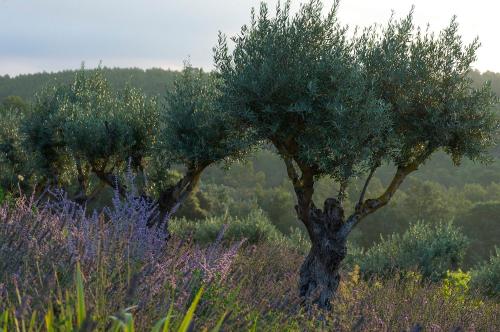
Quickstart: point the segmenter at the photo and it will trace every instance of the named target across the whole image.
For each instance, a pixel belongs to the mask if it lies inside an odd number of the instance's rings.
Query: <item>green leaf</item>
[[[160,331],[164,332],[168,332],[171,318],[172,314],[172,306],[171,306],[168,312],[166,317],[158,321],[153,327],[151,331],[152,332],[160,332]]]
[[[182,322],[178,330],[180,332],[186,332],[188,329],[193,319],[196,308],[201,298],[203,291],[203,287],[201,287],[199,291],[197,293],[186,314],[184,317]]]
[[[84,293],[83,282],[83,277],[80,266],[80,265],[79,261],[77,264],[76,271],[76,278],[77,304],[77,325],[79,329],[82,325],[86,317],[86,313]]]
[[[224,322],[229,315],[229,313],[227,310],[221,317],[214,328],[213,328],[212,332],[219,332]]]
[[[4,327],[0,328],[0,332],[7,332],[8,316],[9,318],[7,309],[6,311],[4,311],[0,317],[0,321],[3,321],[3,326]]]

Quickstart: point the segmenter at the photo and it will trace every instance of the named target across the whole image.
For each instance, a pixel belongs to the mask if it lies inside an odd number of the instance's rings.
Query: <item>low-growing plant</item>
[[[403,235],[394,234],[386,238],[382,238],[380,242],[366,250],[355,250],[348,258],[348,265],[358,264],[362,274],[366,277],[380,276],[387,277],[393,276],[396,271],[403,271],[416,270],[426,279],[436,281],[446,276],[447,270],[455,270],[460,266],[466,251],[468,242],[466,237],[451,223],[440,224],[433,226],[421,222],[411,226]]]
[[[50,322],[59,319],[59,313],[64,310],[65,303],[81,302],[84,297],[86,311],[91,317],[97,330],[107,329],[108,316],[122,312],[117,318],[129,317],[125,308],[134,307],[133,314],[140,318],[134,322],[141,327],[149,326],[163,314],[163,309],[172,306],[182,311],[193,297],[195,291],[204,284],[217,284],[224,281],[242,242],[237,242],[226,248],[220,241],[224,233],[219,230],[218,240],[205,247],[195,245],[174,239],[167,241],[169,237],[163,228],[148,227],[148,222],[157,212],[155,204],[137,195],[133,190],[133,185],[128,187],[132,190],[123,197],[116,191],[111,206],[100,212],[89,213],[81,206],[69,200],[64,192],[59,190],[48,191],[48,197],[42,200],[19,198],[13,208],[6,204],[0,206],[0,314],[16,307],[16,319],[37,325],[41,320]],[[75,288],[75,282],[71,272],[77,263],[81,266],[81,278],[76,278],[78,284],[85,280],[86,290],[73,299],[70,290]],[[85,318],[79,317],[78,321],[85,325]]]
[[[447,299],[453,297],[458,301],[463,303],[465,300],[470,287],[471,276],[469,272],[463,272],[460,268],[456,271],[447,271],[447,272],[443,280],[442,288],[443,294]]]
[[[482,292],[487,295],[499,299],[500,297],[500,248],[495,248],[495,253],[490,257],[489,261],[486,261],[480,264],[476,269],[472,270],[472,274],[471,287]]]
[[[280,246],[284,246],[304,254],[310,249],[310,242],[304,231],[296,227],[290,229],[289,234],[284,234],[278,230],[263,211],[259,209],[253,209],[248,215],[240,217],[227,214],[221,216],[209,217],[202,220],[188,220],[184,218],[173,219],[169,221],[169,231],[182,238],[191,238],[197,243],[203,245],[214,242],[219,234],[221,228],[226,227],[223,240],[227,243],[240,241],[244,239],[247,244],[257,244],[265,242]]]
[[[221,228],[227,224],[224,240],[231,242],[240,240],[245,238],[247,242],[253,244],[265,241],[275,241],[282,235],[270,221],[264,213],[260,210],[252,210],[246,217],[233,217],[227,214],[223,216],[211,217],[201,220],[196,220],[176,219],[170,221],[169,225],[171,233],[184,237],[191,235],[194,240],[201,244],[205,244],[213,242],[216,238]]]

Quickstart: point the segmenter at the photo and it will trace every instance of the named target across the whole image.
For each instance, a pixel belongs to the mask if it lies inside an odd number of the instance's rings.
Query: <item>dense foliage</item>
[[[84,198],[90,194],[88,189],[91,173],[101,175],[123,170],[126,162],[130,159],[132,169],[141,168],[144,159],[154,141],[155,129],[157,125],[158,111],[155,101],[144,96],[139,90],[129,87],[117,92],[112,89],[99,71],[88,73],[81,70],[70,85],[60,85],[54,88],[47,88],[38,94],[31,111],[27,115],[23,123],[23,128],[26,139],[25,144],[37,158],[41,178],[54,185],[68,185],[77,179],[79,186],[79,197]]]
[[[495,248],[495,253],[491,256],[489,261],[481,263],[472,273],[473,277],[472,282],[473,286],[481,291],[486,294],[493,297],[500,298],[500,250],[497,248]]]
[[[258,14],[253,13],[249,24],[243,26],[230,47],[225,36],[221,34],[215,52],[216,73],[221,81],[221,98],[223,107],[239,125],[241,129],[254,133],[259,142],[271,145],[284,163],[297,200],[295,209],[311,240],[311,250],[300,269],[300,294],[326,309],[330,308],[330,299],[339,286],[339,268],[347,252],[347,237],[364,218],[387,205],[407,177],[428,161],[433,153],[443,151],[457,166],[466,158],[473,161],[486,161],[498,135],[499,119],[494,109],[498,100],[487,83],[475,89],[469,76],[479,45],[477,39],[467,46],[462,42],[455,19],[436,36],[413,25],[413,12],[401,20],[392,19],[384,26],[373,26],[351,36],[347,27],[337,20],[338,1],[325,16],[322,1],[312,0],[302,5],[297,13],[290,14],[290,2],[278,5],[274,16],[270,15],[267,5],[262,2]],[[364,197],[373,175],[384,164],[395,165],[395,173],[383,192],[371,198]],[[335,180],[339,193],[326,198],[323,204],[313,201],[317,181],[325,177]],[[367,179],[352,210],[347,211],[344,203],[346,192],[360,175]]]
[[[351,264],[359,264],[361,273],[367,277],[374,276],[382,276],[389,277],[400,271],[408,271],[414,269],[424,277],[433,280],[439,280],[443,278],[448,270],[456,270],[461,266],[468,244],[467,238],[451,224],[443,224],[432,227],[422,223],[411,226],[403,235],[393,235],[382,240],[365,251],[361,251],[353,255]]]

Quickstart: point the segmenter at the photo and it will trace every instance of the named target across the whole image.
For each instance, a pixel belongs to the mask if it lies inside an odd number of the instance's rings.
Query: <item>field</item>
[[[0,325],[4,331],[73,330],[115,329],[146,331],[159,326],[163,329],[167,318],[171,330],[211,330],[217,328],[228,331],[322,330],[355,331],[415,330],[420,326],[429,331],[445,331],[461,329],[471,331],[494,331],[499,329],[500,304],[470,288],[470,273],[449,273],[441,280],[432,282],[424,277],[418,268],[396,271],[388,277],[375,276],[364,278],[358,265],[343,269],[341,286],[333,302],[333,310],[325,312],[305,302],[297,295],[298,269],[303,259],[302,248],[287,241],[256,239],[251,244],[244,239],[228,241],[224,235],[224,226],[213,241],[202,246],[188,238],[180,238],[173,234],[165,244],[165,233],[144,228],[144,218],[152,207],[135,200],[118,200],[107,212],[112,222],[104,223],[102,216],[86,217],[77,205],[56,194],[43,209],[27,198],[20,199],[12,206],[4,205],[0,211],[1,252]]]

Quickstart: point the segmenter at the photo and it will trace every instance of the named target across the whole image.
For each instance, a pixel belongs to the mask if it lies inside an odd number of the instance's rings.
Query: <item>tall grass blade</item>
[[[76,272],[76,277],[77,299],[77,309],[76,307],[77,315],[77,326],[79,329],[82,325],[86,317],[86,313],[83,282],[83,277],[80,266],[79,262],[77,263]]]
[[[173,304],[171,304],[169,308],[168,312],[165,318],[162,319],[157,322],[152,329],[151,332],[168,332],[172,316],[173,310]]]
[[[221,317],[214,328],[213,327],[212,332],[219,332],[222,327],[222,326],[226,319],[229,315],[229,313],[227,310]]]
[[[52,305],[49,305],[49,307],[48,311],[45,316],[45,320],[46,330],[48,332],[54,332],[54,315],[52,307]]]
[[[7,323],[8,325],[8,312],[9,311],[5,310],[0,317],[0,322],[3,322],[2,327],[0,327],[0,332],[7,332],[8,330]]]
[[[180,326],[178,330],[180,332],[187,332],[193,319],[194,313],[203,293],[203,286],[202,286],[196,295],[187,312],[184,317]]]
[[[31,321],[30,319],[30,324],[28,330],[29,331],[35,331],[35,326],[37,318],[37,311],[35,310],[32,314]]]
[[[253,324],[249,331],[250,332],[256,332],[257,330],[257,326],[258,316],[256,316]]]
[[[110,330],[110,331],[115,332],[119,331],[120,329],[124,332],[135,332],[135,329],[133,315],[129,312],[127,312],[135,307],[136,306],[132,306],[121,311],[119,315],[117,316],[110,316],[110,317],[114,322]]]

